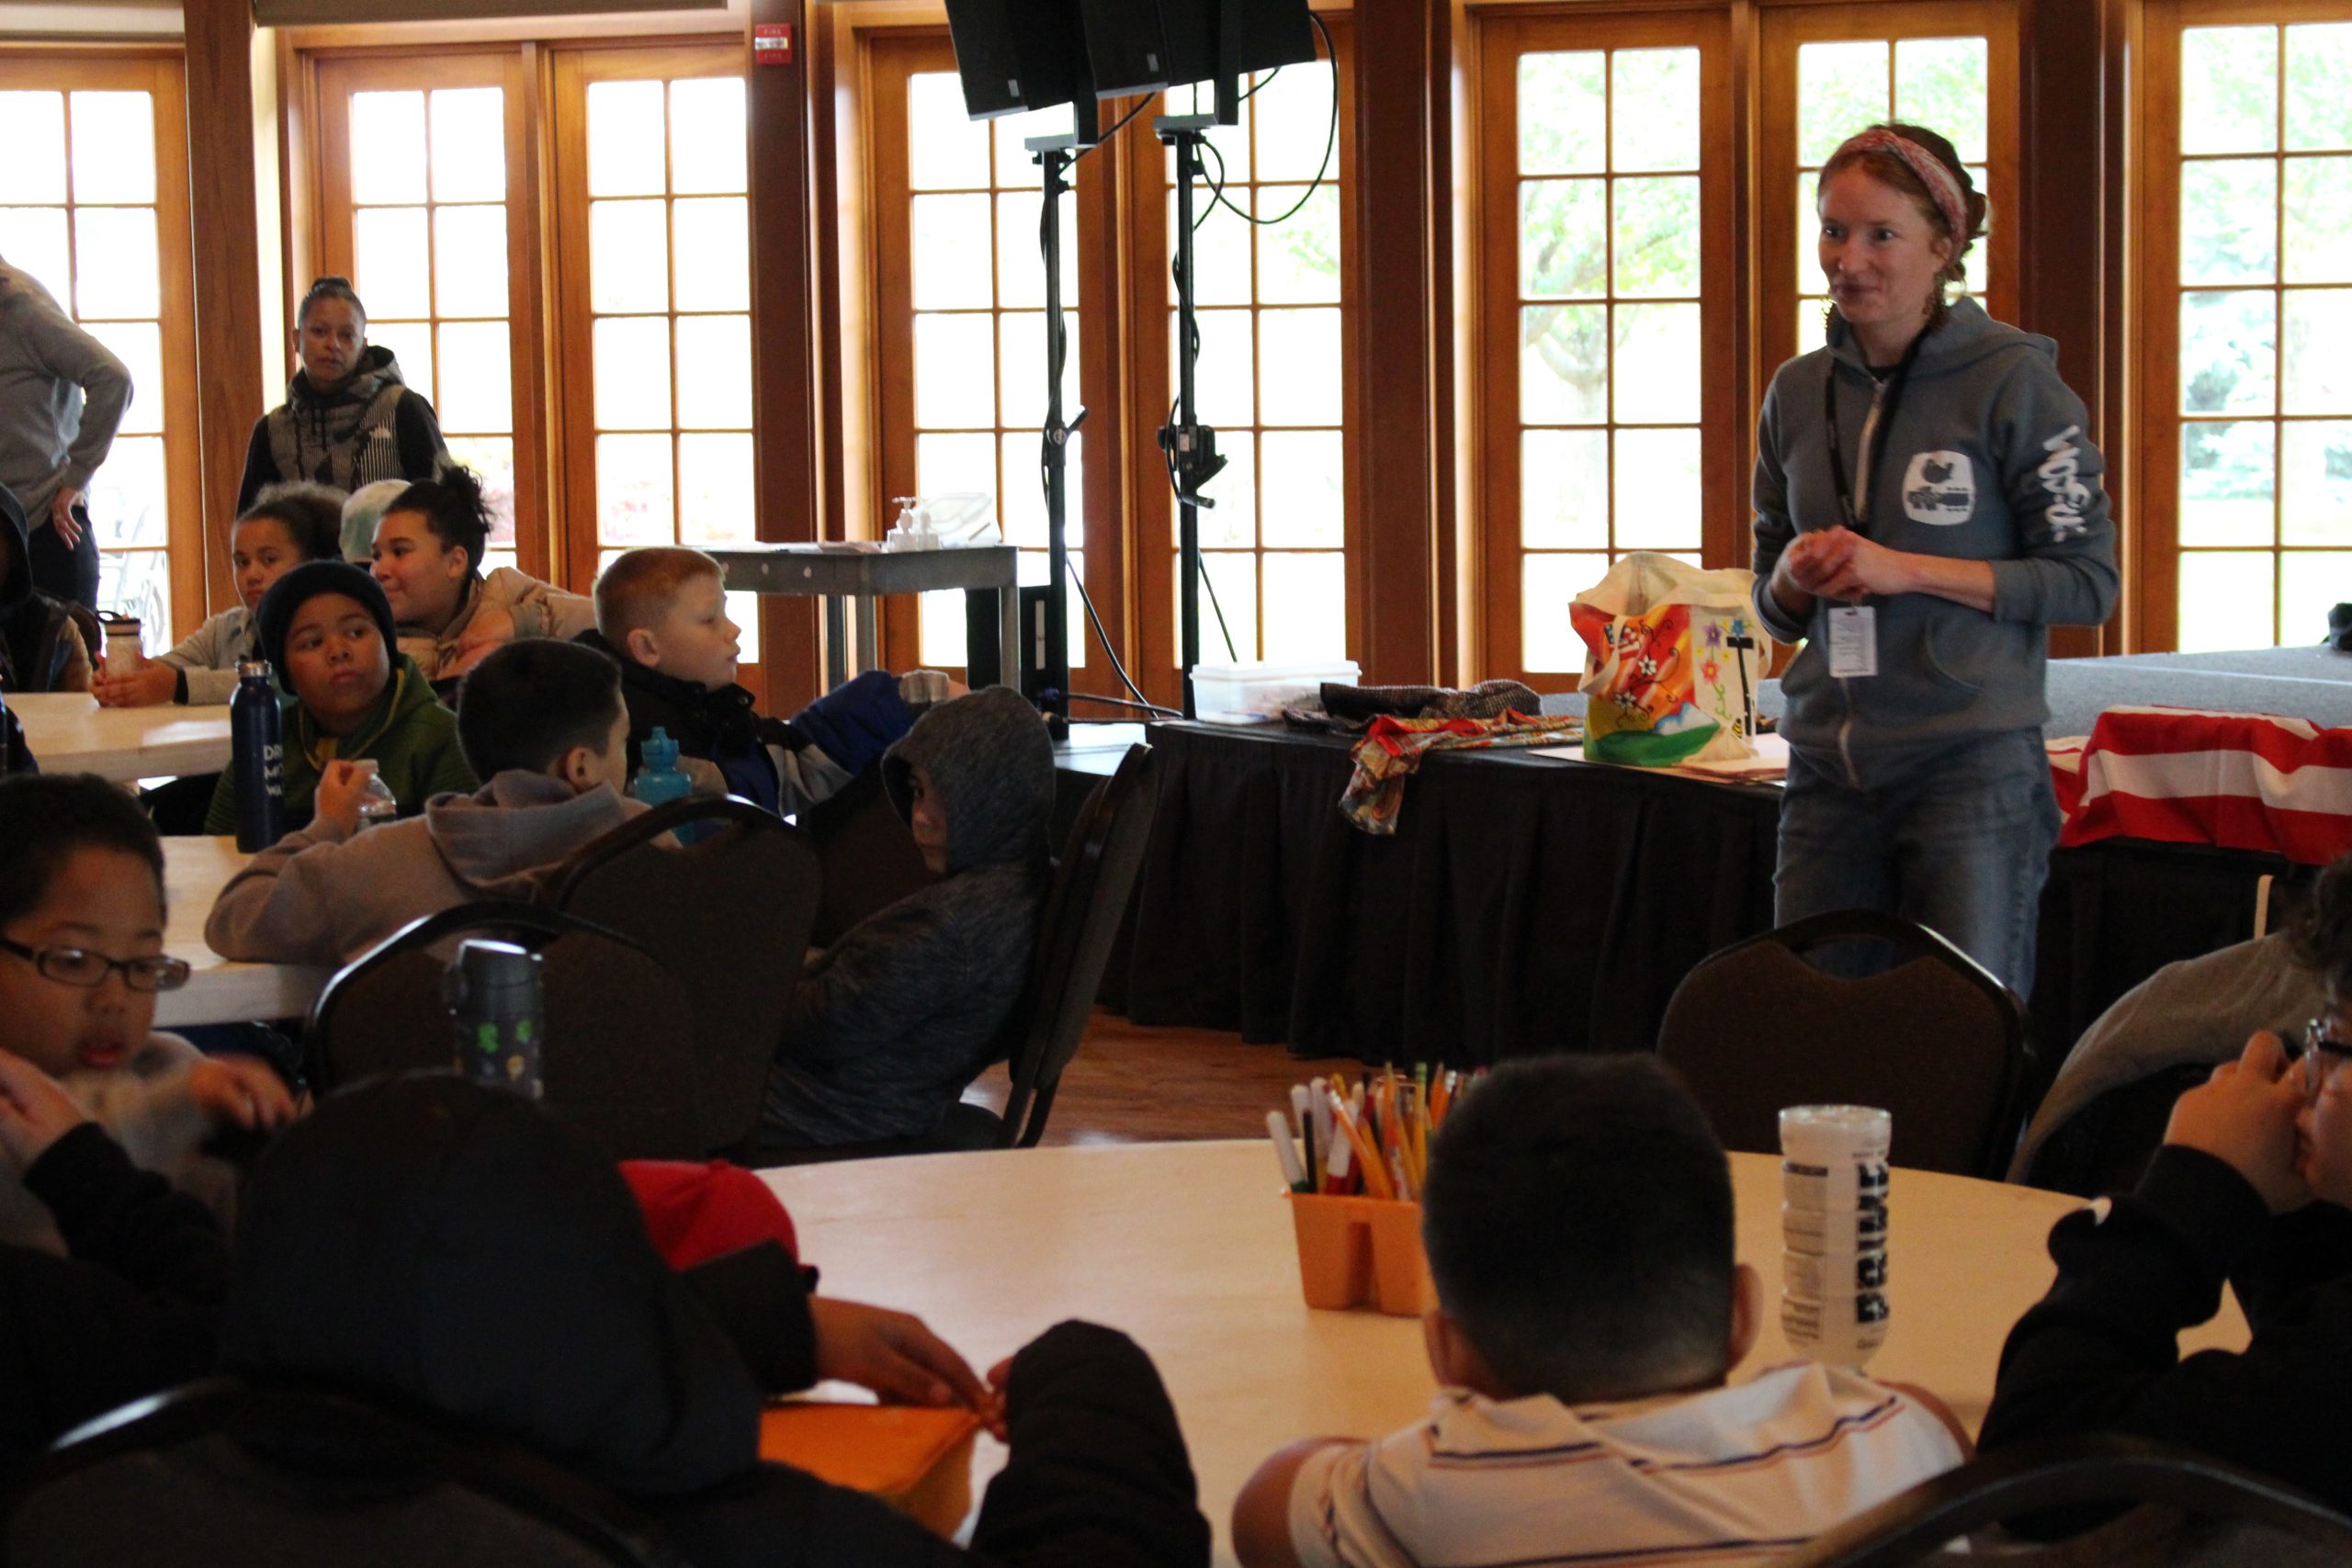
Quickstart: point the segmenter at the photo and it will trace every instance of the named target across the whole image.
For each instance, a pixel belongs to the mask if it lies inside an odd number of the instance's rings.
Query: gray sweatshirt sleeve
[[[2086,433],[2087,415],[2081,402],[2041,354],[2025,354],[1996,396],[1989,437],[2001,455],[2001,477],[2009,513],[2016,521],[2023,554],[2018,558],[1994,561],[1996,620],[2058,626],[2099,626],[2112,614],[2119,590],[2115,531],[2102,479],[2107,464]]]
[[[206,943],[223,957],[241,961],[334,965],[344,960],[334,911],[335,851],[346,839],[340,824],[321,816],[304,829],[288,834],[258,854],[223,887],[206,919]]]
[[[1768,391],[1758,423],[1758,457],[1752,482],[1754,582],[1751,592],[1752,606],[1766,631],[1781,643],[1793,644],[1808,635],[1805,623],[1792,620],[1773,597],[1770,586],[1778,560],[1798,531],[1789,512],[1787,481],[1779,457],[1780,436],[1777,406],[1781,378],[1777,377]]]
[[[8,323],[33,359],[59,378],[80,385],[85,400],[78,433],[70,447],[59,479],[63,486],[83,491],[104,461],[133,392],[129,370],[109,350],[44,299],[23,296],[8,310]]]
[[[184,672],[188,703],[193,705],[225,705],[233,694],[237,682],[229,623],[241,613],[233,609],[209,618],[170,650],[159,656],[157,660]]]

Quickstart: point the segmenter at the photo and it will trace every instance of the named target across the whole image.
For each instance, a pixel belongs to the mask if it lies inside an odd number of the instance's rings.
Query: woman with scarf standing
[[[379,479],[433,479],[450,461],[431,402],[405,385],[391,350],[367,344],[367,311],[347,279],[330,276],[315,280],[301,300],[293,343],[302,364],[289,385],[287,401],[258,421],[250,442],[238,502],[239,515],[251,507],[265,487],[281,481],[315,481],[347,494]]]

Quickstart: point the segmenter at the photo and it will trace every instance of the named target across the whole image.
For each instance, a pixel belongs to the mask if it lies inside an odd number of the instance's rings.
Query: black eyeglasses
[[[2304,1081],[2307,1099],[2315,1104],[2330,1072],[2321,1065],[2326,1059],[2341,1060],[2352,1056],[2352,1046],[2333,1037],[2327,1020],[2315,1018],[2307,1021],[2302,1039],[2302,1054],[2311,1058],[2304,1068]]]
[[[85,949],[64,946],[36,948],[0,937],[0,950],[29,961],[43,977],[69,986],[92,989],[103,985],[110,972],[121,971],[127,987],[135,992],[154,993],[177,989],[188,982],[192,968],[185,960],[161,955],[121,960]]]

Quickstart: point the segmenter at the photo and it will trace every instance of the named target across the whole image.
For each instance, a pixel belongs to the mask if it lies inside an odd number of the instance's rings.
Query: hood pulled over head
[[[885,786],[901,818],[911,818],[910,773],[916,765],[925,769],[941,799],[948,828],[948,874],[985,864],[1045,861],[1049,856],[1048,835],[1056,773],[1052,744],[1042,716],[1026,700],[1010,688],[993,686],[941,704],[927,712],[885,754],[882,764]]]

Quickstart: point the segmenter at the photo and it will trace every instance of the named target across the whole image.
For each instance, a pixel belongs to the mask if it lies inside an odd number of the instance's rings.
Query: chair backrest
[[[83,1429],[16,1481],[0,1510],[0,1559],[17,1568],[139,1562],[144,1568],[271,1568],[332,1562],[341,1568],[406,1568],[429,1562],[490,1562],[536,1568],[659,1568],[678,1562],[650,1524],[606,1493],[533,1453],[336,1394],[257,1388],[222,1380],[141,1402]]]
[[[514,942],[540,953],[546,1017],[542,1075],[547,1107],[603,1143],[616,1157],[691,1158],[704,1154],[701,1086],[689,1006],[677,982],[653,956],[618,934],[561,911],[510,902],[462,906],[413,921],[336,973],[314,1004],[306,1035],[311,1080],[323,1092],[379,1073],[450,1068],[455,1044],[441,984],[447,958],[467,936]]]
[[[1075,822],[1047,893],[1027,983],[1008,1025],[1011,1087],[997,1142],[1001,1147],[1034,1147],[1042,1135],[1062,1072],[1075,1054],[1091,1014],[1105,968],[1141,865],[1157,800],[1158,780],[1147,744],[1132,745],[1112,775],[1092,792]]]
[[[813,838],[746,801],[731,798],[677,801],[639,816],[579,852],[554,884],[548,900],[557,908],[631,939],[668,970],[686,994],[700,1068],[704,1149],[715,1153],[738,1148],[755,1130],[793,990],[802,973],[821,892],[820,856]],[[682,848],[669,835],[681,826],[701,829]]]
[[[1777,1111],[1792,1104],[1834,1102],[1876,1105],[1892,1112],[1894,1161],[1913,1168],[1996,1178],[2003,1171],[2018,1133],[2030,1066],[2025,1009],[1999,981],[1936,933],[1907,920],[1865,910],[1815,917],[1732,945],[1705,959],[1676,987],[1661,1024],[1658,1052],[1686,1080],[1729,1150],[1777,1152]],[[1900,960],[1893,969],[1861,979],[1840,978],[1814,966],[1803,956],[1815,948],[1858,938],[1891,942]]]
[[[808,941],[815,946],[829,946],[865,918],[937,880],[924,863],[909,827],[888,799],[879,766],[867,769],[837,793],[799,814],[798,824],[814,837],[822,868],[819,907]]]
[[[1895,1568],[1931,1562],[1959,1568],[1988,1560],[1983,1555],[1946,1554],[1947,1543],[1990,1526],[2021,1519],[2102,1521],[2041,1546],[2002,1550],[1990,1559],[2010,1568],[2220,1568],[2222,1563],[2289,1568],[2352,1561],[2352,1521],[2277,1481],[2187,1450],[2103,1434],[2025,1444],[1949,1472],[1854,1517],[1775,1562],[1774,1568]]]

